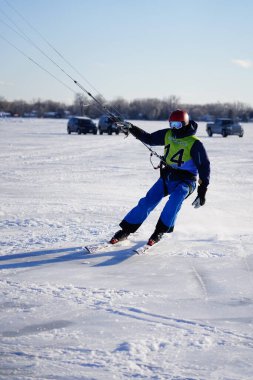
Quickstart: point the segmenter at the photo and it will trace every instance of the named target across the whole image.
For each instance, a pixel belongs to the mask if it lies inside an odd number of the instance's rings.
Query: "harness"
[[[187,181],[196,181],[197,177],[192,173],[188,171],[173,168],[165,164],[161,161],[159,166],[158,165],[157,170],[159,167],[160,170],[160,177],[161,177],[163,181],[164,191],[164,196],[165,196],[169,195],[168,190],[166,184],[166,180],[169,176],[169,179],[184,182],[189,188],[189,192],[186,198],[191,195],[194,190],[194,188],[190,182]]]

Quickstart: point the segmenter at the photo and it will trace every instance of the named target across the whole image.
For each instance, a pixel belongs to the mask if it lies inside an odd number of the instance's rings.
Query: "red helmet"
[[[180,122],[182,123],[181,126],[184,126],[189,124],[189,116],[187,112],[183,110],[179,110],[179,109],[172,112],[169,118],[169,122]],[[176,127],[177,129],[179,128],[177,127]]]

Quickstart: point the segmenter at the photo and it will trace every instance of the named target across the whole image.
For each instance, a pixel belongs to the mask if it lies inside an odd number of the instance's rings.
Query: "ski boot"
[[[147,245],[152,246],[155,244],[160,241],[164,234],[163,232],[159,232],[155,231],[150,237],[147,243]]]
[[[118,230],[112,238],[111,238],[110,242],[111,244],[115,244],[119,242],[120,241],[126,240],[130,233],[123,230],[119,230],[119,232]]]
[[[172,232],[174,228],[175,227],[171,227],[169,228],[161,221],[163,220],[159,219],[156,226],[155,230],[148,240],[147,245],[152,246],[158,242],[160,241],[164,234],[165,233]]]

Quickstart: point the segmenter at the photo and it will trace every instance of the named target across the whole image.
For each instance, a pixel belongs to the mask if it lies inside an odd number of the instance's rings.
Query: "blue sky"
[[[95,95],[99,92],[108,100],[120,97],[130,100],[138,98],[166,98],[172,95],[178,96],[183,103],[242,102],[253,106],[253,0],[65,0],[0,0],[0,48],[1,52],[0,95],[8,100],[19,99],[30,101],[37,99],[49,99],[72,103],[75,92],[80,92],[71,79],[55,66],[30,43],[23,39],[9,27],[16,28],[13,23],[69,74]],[[90,82],[88,83],[69,67],[24,20],[23,17],[78,70]],[[72,91],[57,81],[12,46],[7,43],[6,39],[66,84]]]

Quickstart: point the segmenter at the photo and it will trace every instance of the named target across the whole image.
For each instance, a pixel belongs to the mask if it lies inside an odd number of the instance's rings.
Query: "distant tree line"
[[[241,102],[230,103],[226,103],[192,104],[183,104],[177,96],[173,95],[167,98],[162,99],[153,98],[137,99],[130,101],[120,98],[107,102],[100,95],[95,98],[108,107],[111,111],[120,113],[125,119],[140,120],[166,120],[173,109],[180,108],[186,109],[193,120],[208,120],[217,117],[228,117],[245,121],[253,120],[253,108]],[[8,101],[4,98],[0,96],[0,113],[4,112],[8,113],[12,116],[41,117],[55,117],[62,118],[71,115],[85,115],[92,118],[99,118],[103,112],[96,102],[92,99],[82,94],[76,94],[73,104],[69,105],[60,102],[49,100],[36,100],[29,102],[21,100]]]

